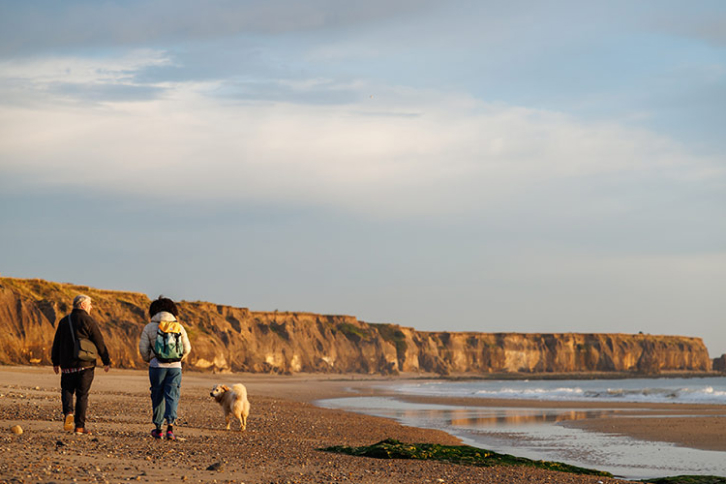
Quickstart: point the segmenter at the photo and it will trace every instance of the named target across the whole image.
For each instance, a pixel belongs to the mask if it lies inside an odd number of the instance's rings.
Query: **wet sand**
[[[656,442],[665,442],[701,450],[726,451],[726,405],[613,402],[584,402],[489,399],[417,397],[402,397],[396,394],[396,397],[406,401],[424,403],[439,403],[462,406],[474,406],[491,407],[573,409],[573,416],[561,423],[568,426],[585,430],[623,435],[638,439]],[[593,410],[603,410],[601,416],[592,419]],[[586,413],[589,418],[579,418]]]
[[[88,426],[92,436],[75,436],[62,430],[58,376],[48,367],[0,367],[0,482],[183,482],[314,483],[348,482],[365,483],[518,483],[615,483],[619,480],[513,467],[479,468],[433,462],[370,459],[320,452],[318,448],[335,445],[369,445],[389,437],[408,442],[459,443],[455,437],[439,431],[405,427],[387,419],[316,407],[311,401],[350,395],[351,388],[357,395],[376,394],[382,379],[320,375],[275,376],[242,374],[220,375],[185,372],[176,434],[184,440],[174,442],[154,441],[149,437],[151,412],[146,371],[116,370],[106,373],[97,368],[89,406]],[[659,419],[625,418],[596,419],[572,422],[594,430],[626,433],[632,436],[726,451],[726,445],[715,438],[724,435],[724,417],[726,407],[690,405],[653,409],[696,417]],[[208,394],[214,383],[244,383],[248,388],[252,408],[246,432],[225,431],[222,411]],[[25,432],[18,436],[8,430],[14,425],[20,425]],[[510,405],[529,406],[547,404],[516,401]],[[622,404],[622,409],[642,409],[643,406]],[[500,407],[508,403],[498,400],[489,404]],[[588,407],[578,402],[575,407]]]

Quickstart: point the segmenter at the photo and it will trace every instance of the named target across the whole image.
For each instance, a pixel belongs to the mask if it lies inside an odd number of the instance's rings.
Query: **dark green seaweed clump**
[[[463,445],[459,446],[420,443],[416,444],[408,444],[392,439],[387,439],[372,445],[359,447],[335,446],[319,450],[330,452],[384,459],[403,459],[436,460],[450,463],[488,467],[497,465],[504,466],[524,466],[557,471],[588,475],[612,477],[611,473],[579,467],[557,462],[537,461],[505,454],[499,454],[491,451]]]
[[[726,478],[717,476],[686,475],[667,477],[659,478],[647,479],[639,481],[640,482],[655,484],[726,484]]]

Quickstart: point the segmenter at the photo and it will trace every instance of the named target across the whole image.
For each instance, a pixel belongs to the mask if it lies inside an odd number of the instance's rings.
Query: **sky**
[[[653,0],[593,2],[571,1],[290,0],[240,1],[0,1],[0,274],[7,277],[34,278],[268,311],[295,311],[352,315],[368,323],[394,323],[424,331],[652,333],[702,337],[713,357],[726,351],[726,2]]]

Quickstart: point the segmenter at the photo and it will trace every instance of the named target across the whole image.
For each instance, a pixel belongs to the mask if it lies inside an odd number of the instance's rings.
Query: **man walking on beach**
[[[74,346],[79,338],[87,339],[94,343],[104,366],[104,371],[108,372],[110,368],[110,358],[101,333],[96,322],[91,317],[92,302],[90,297],[85,295],[79,295],[74,298],[72,313],[59,321],[53,342],[51,360],[56,374],[61,373],[61,393],[64,418],[64,429],[80,435],[90,433],[85,427],[85,422],[89,391],[94,378],[94,373],[96,364],[95,360],[86,361],[77,359],[74,353]],[[75,413],[73,402],[74,393],[76,398]]]

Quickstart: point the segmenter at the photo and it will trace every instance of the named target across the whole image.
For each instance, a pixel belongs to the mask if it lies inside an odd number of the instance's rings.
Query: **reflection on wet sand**
[[[528,424],[551,423],[555,423],[568,420],[579,420],[605,417],[610,416],[616,412],[610,411],[580,411],[576,410],[540,411],[524,414],[520,408],[516,412],[508,410],[501,411],[496,415],[481,417],[464,416],[460,417],[453,416],[450,421],[451,425],[462,427],[476,427],[480,428],[489,427],[506,427]]]
[[[432,420],[444,421],[452,427],[462,427],[470,429],[481,429],[489,427],[509,427],[533,424],[554,423],[565,421],[610,417],[621,412],[614,410],[604,410],[524,409],[492,408],[487,411],[479,410],[475,416],[470,408],[451,409],[403,410],[398,411],[399,416],[405,418],[424,418]]]

